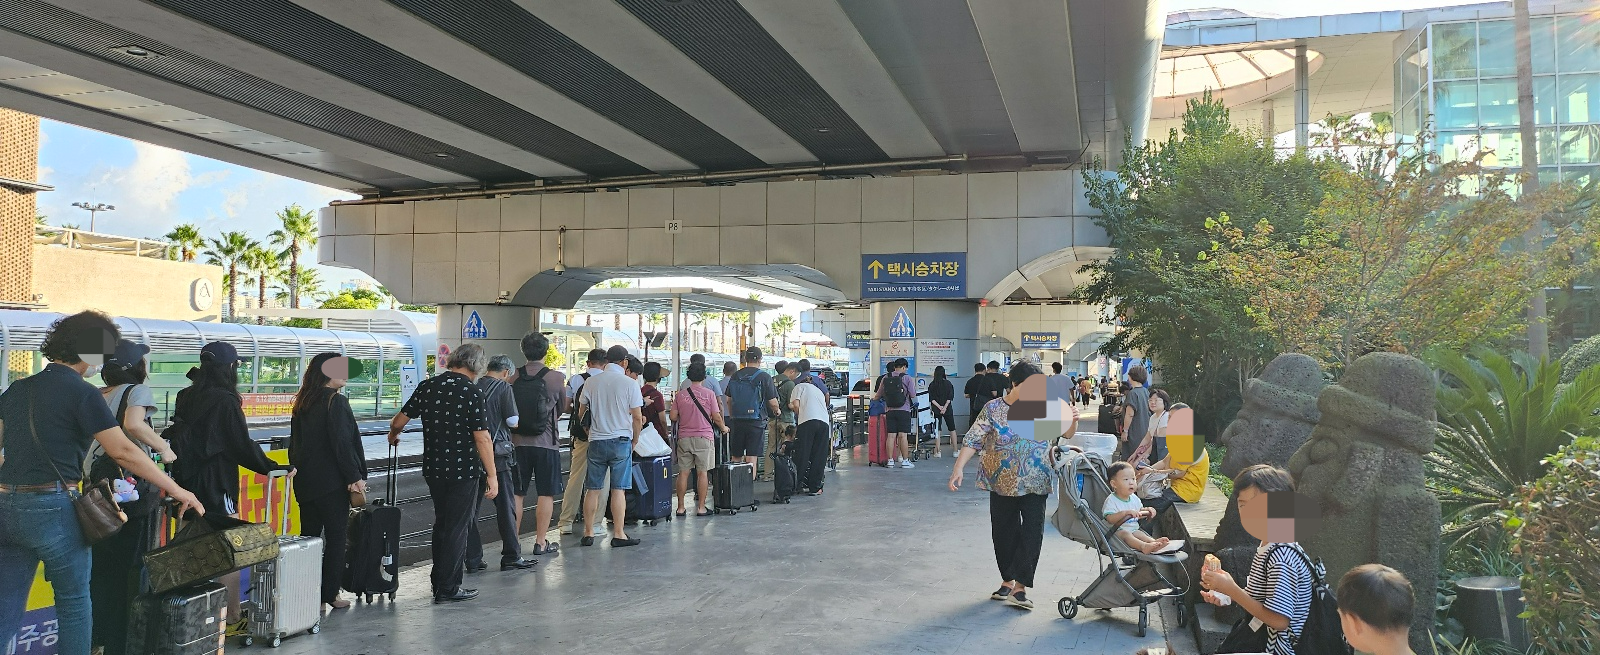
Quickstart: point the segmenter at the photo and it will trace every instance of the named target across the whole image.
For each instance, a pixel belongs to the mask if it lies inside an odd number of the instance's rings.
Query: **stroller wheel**
[[[1137,634],[1138,637],[1145,637],[1148,623],[1148,607],[1145,605],[1141,605]]]
[[[1063,597],[1058,602],[1058,610],[1063,618],[1068,619],[1073,619],[1077,613],[1078,609],[1078,605],[1074,599],[1070,597]]]

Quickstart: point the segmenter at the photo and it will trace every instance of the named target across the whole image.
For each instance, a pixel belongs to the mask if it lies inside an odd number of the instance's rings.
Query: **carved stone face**
[[[1265,464],[1284,467],[1293,453],[1307,440],[1318,418],[1315,396],[1324,385],[1320,365],[1309,356],[1291,353],[1278,356],[1263,370],[1261,377],[1249,380],[1244,393],[1244,404],[1236,418],[1224,431],[1219,440],[1228,447],[1220,469],[1224,475],[1232,476],[1250,465]]]

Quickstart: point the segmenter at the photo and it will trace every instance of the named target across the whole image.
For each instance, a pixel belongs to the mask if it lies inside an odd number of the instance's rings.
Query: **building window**
[[[1462,128],[1475,128],[1479,125],[1477,82],[1472,80],[1453,82],[1442,82],[1434,84],[1434,109],[1437,129],[1444,130]]]
[[[1600,70],[1600,25],[1582,16],[1563,16],[1558,19],[1559,69],[1564,72],[1593,71]]]
[[[1434,73],[1439,79],[1456,79],[1476,77],[1478,72],[1477,24],[1472,22],[1433,25],[1432,30],[1432,46]]]

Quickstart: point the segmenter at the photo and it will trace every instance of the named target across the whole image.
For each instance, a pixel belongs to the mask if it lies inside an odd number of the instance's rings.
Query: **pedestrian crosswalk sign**
[[[889,329],[889,338],[914,338],[914,326],[903,307],[899,307],[897,312]]]
[[[472,311],[463,325],[462,333],[462,337],[468,339],[486,339],[488,336],[488,332],[477,311]]]

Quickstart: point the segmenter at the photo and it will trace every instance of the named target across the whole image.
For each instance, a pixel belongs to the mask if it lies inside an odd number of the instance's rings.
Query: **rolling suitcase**
[[[292,492],[292,482],[285,471],[274,471],[268,476],[267,491],[269,520],[275,478],[284,477],[283,503],[280,507],[279,554],[273,559],[253,566],[250,571],[251,588],[246,609],[249,633],[243,638],[243,645],[250,646],[255,639],[262,639],[275,648],[281,644],[282,638],[303,632],[314,634],[320,631],[323,540],[319,537],[288,536],[288,505]]]
[[[133,601],[129,617],[126,652],[144,655],[210,655],[223,652],[226,628],[227,589],[219,583],[207,582],[161,593],[140,595]]]
[[[744,462],[736,463],[729,461],[726,456],[727,436],[717,439],[719,447],[717,452],[718,464],[711,472],[710,479],[713,489],[714,513],[719,513],[725,510],[732,514],[737,514],[740,509],[747,507],[754,511],[758,509],[758,501],[754,499],[753,482],[753,465]]]
[[[882,466],[887,467],[890,450],[887,437],[885,415],[877,415],[868,418],[869,465]]]
[[[774,477],[774,492],[772,503],[777,504],[788,504],[798,488],[798,474],[792,457],[789,452],[789,448],[783,448],[777,453],[772,454]]]
[[[387,594],[389,600],[394,600],[398,587],[399,551],[401,516],[401,509],[395,505],[397,498],[398,456],[396,447],[391,447],[390,466],[386,479],[387,499],[374,499],[368,506],[353,509],[350,516],[346,554],[346,564],[341,583],[343,588],[369,603],[377,596]]]
[[[660,520],[672,521],[673,503],[672,456],[636,459],[635,463],[648,485],[647,489],[638,495],[637,503],[629,509],[627,519],[641,521],[653,526]]]
[[[1119,434],[1117,423],[1117,412],[1120,406],[1113,404],[1101,404],[1098,409],[1096,428],[1096,432],[1108,434]]]

